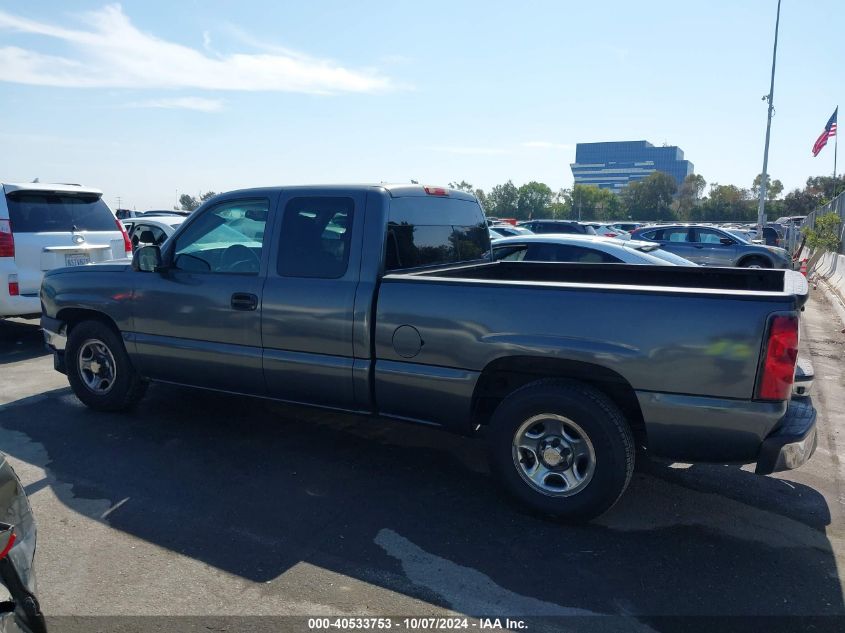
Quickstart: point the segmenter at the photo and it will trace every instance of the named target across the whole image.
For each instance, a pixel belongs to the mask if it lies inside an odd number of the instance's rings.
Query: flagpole
[[[837,177],[837,165],[838,143],[839,132],[838,123],[838,104],[836,108],[837,116],[837,126],[835,138],[834,160],[833,179],[834,188],[833,191],[833,198],[835,198],[837,194],[837,184],[838,186]]]
[[[763,99],[768,101],[767,125],[766,130],[763,166],[762,170],[758,208],[757,229],[757,237],[762,239],[763,233],[763,227],[766,221],[765,210],[765,202],[767,190],[767,182],[768,178],[767,169],[768,157],[770,140],[771,122],[773,114],[773,100],[777,46],[781,1],[782,0],[778,0],[773,51],[773,56],[771,76],[770,91]]]

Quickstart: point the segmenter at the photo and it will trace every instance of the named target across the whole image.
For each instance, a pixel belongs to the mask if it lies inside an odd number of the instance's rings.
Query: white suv
[[[41,313],[39,291],[44,271],[67,266],[75,266],[131,256],[131,244],[123,227],[103,200],[101,191],[77,185],[38,183],[2,184],[3,194],[0,198],[0,317],[36,315]]]

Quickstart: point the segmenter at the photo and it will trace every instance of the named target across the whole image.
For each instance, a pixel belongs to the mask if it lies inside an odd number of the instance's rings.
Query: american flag
[[[837,107],[827,123],[824,130],[816,141],[812,149],[813,157],[817,156],[827,143],[828,139],[836,135],[837,127],[837,121],[838,105]]]

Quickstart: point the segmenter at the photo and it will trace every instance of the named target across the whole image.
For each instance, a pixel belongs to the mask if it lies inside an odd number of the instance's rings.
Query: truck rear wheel
[[[115,330],[102,321],[88,320],[80,323],[71,328],[65,352],[65,357],[68,380],[75,394],[84,404],[93,409],[104,411],[120,411],[132,409],[143,396],[148,385],[138,374],[132,364],[121,338]]]
[[[591,386],[573,381],[544,379],[518,389],[503,400],[494,412],[489,429],[488,446],[491,469],[511,494],[538,513],[558,519],[579,522],[595,518],[612,507],[626,489],[634,470],[635,446],[630,428],[618,407],[604,394]]]

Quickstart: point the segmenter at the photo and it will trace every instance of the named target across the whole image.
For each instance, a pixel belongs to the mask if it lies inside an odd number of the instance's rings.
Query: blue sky
[[[275,184],[418,181],[435,184],[464,179],[485,189],[511,178],[517,184],[539,179],[555,189],[571,186],[576,142],[641,139],[680,146],[707,181],[748,186],[761,168],[765,117],[776,1],[768,0],[692,2],[628,1],[341,2],[159,1],[21,3],[0,0],[0,181],[30,180],[80,182],[102,188],[109,204],[147,209],[173,206],[177,194]],[[783,0],[769,172],[790,188],[802,185],[808,176],[833,172],[833,144],[813,159],[809,150],[837,103],[845,104],[845,81],[836,35],[845,23],[845,4],[839,0]]]

